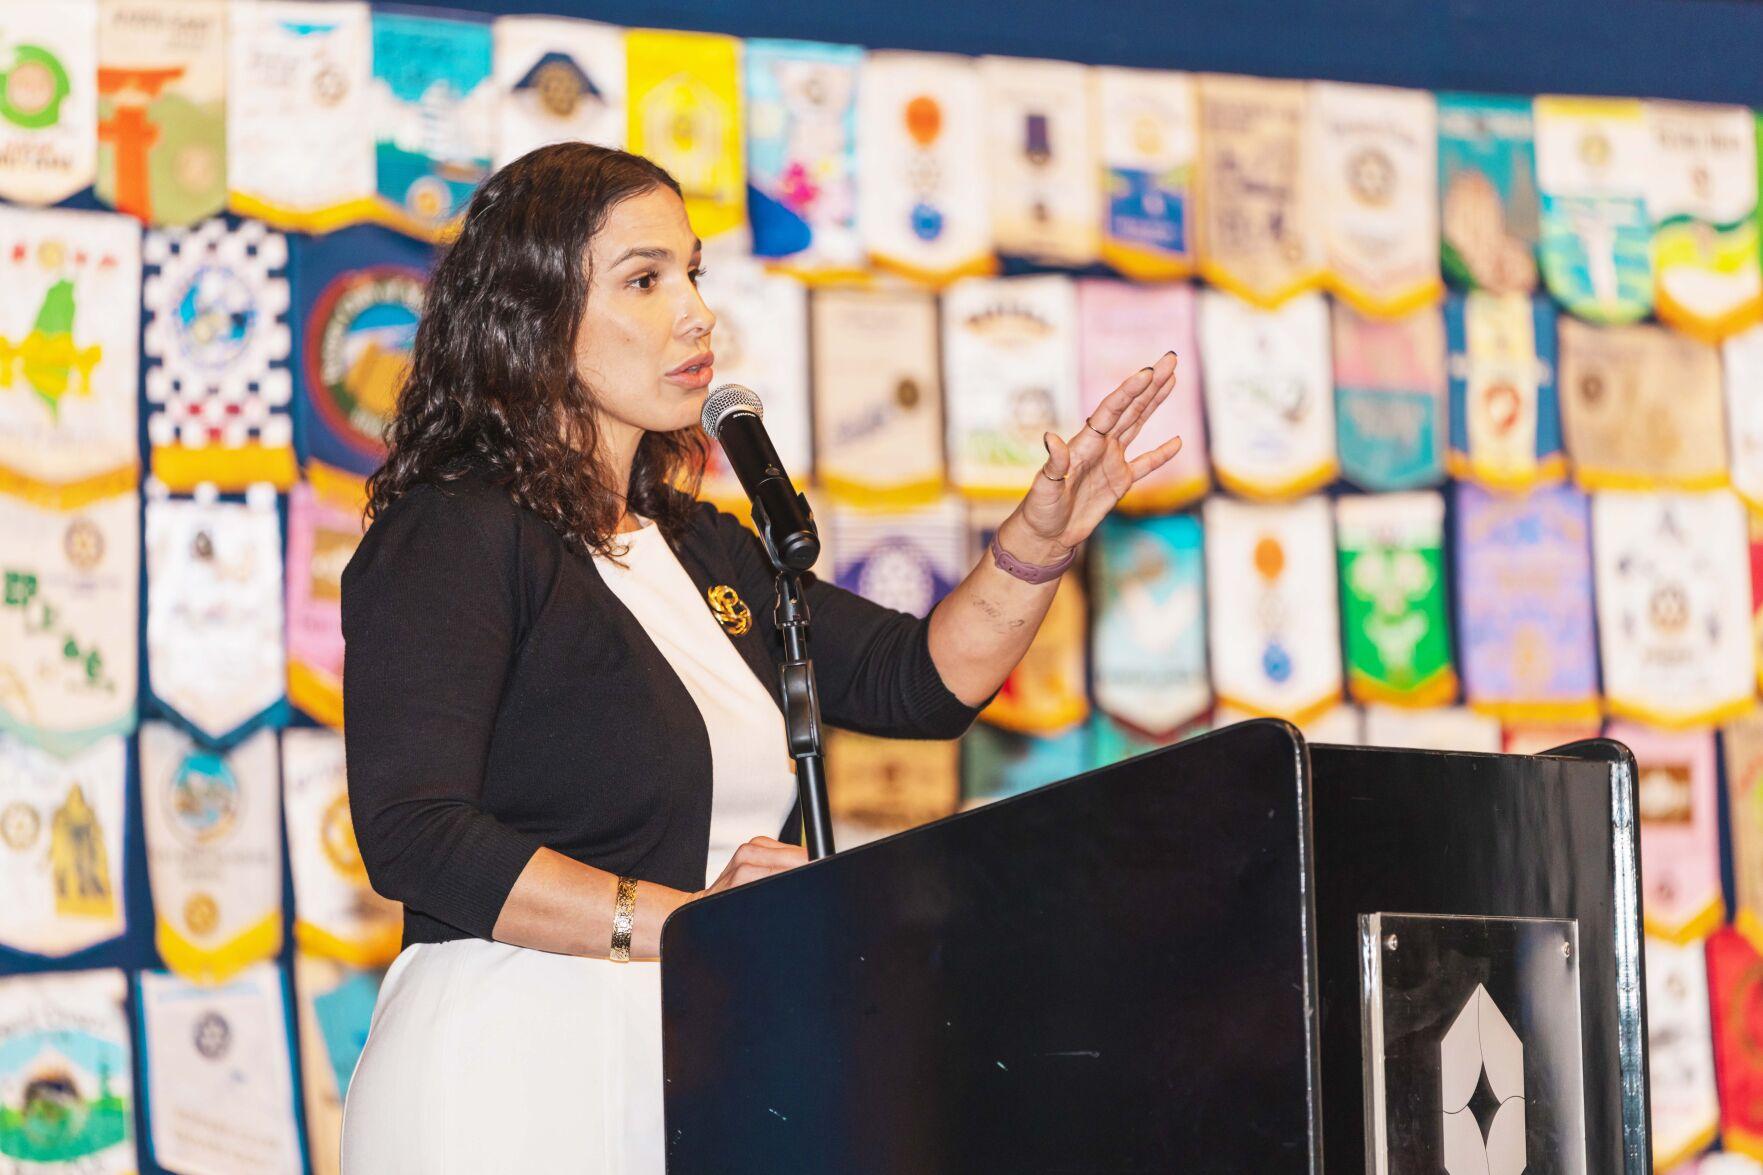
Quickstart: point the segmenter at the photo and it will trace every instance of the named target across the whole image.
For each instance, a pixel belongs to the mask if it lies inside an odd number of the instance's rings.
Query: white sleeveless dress
[[[392,964],[379,994],[366,1043],[347,1092],[341,1142],[343,1175],[476,1175],[499,1171],[591,1175],[660,1175],[665,1169],[659,963],[623,963],[555,954],[479,939],[406,947]],[[622,567],[596,556],[597,569],[675,670],[704,715],[713,756],[713,800],[706,885],[717,877],[738,845],[755,836],[777,834],[796,799],[782,714],[719,626],[656,526],[649,524],[623,537],[629,548]]]

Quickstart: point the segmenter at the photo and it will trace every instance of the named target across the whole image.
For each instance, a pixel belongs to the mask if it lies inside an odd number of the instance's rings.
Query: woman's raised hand
[[[1146,422],[1176,386],[1177,355],[1167,351],[1157,362],[1130,375],[1095,408],[1085,425],[1068,441],[1050,432],[1044,436],[1049,456],[1017,512],[1037,538],[1067,549],[1079,545],[1137,481],[1161,467],[1181,451],[1181,437],[1175,437],[1129,461],[1126,451]]]

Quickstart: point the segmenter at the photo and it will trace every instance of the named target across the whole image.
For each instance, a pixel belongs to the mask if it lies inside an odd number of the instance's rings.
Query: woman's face
[[[698,294],[697,281],[702,246],[691,229],[682,199],[669,189],[659,187],[616,204],[589,245],[590,285],[577,342],[576,369],[595,397],[602,425],[615,424],[639,431],[670,431],[696,424],[712,378],[711,332],[717,319]]]

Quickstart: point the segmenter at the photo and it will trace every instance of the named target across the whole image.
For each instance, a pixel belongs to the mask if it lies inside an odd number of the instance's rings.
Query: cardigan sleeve
[[[372,885],[379,893],[477,937],[489,938],[506,897],[540,843],[479,809],[486,766],[501,694],[517,642],[520,600],[515,525],[482,498],[420,485],[386,509],[367,532],[342,576],[342,619],[345,638],[344,705],[348,792],[359,846]]]
[[[829,724],[873,735],[904,738],[945,739],[958,737],[970,726],[981,707],[969,707],[947,689],[929,653],[929,620],[886,607],[808,573],[803,576],[804,594],[810,610],[812,658],[823,715]],[[701,508],[712,511],[719,540],[735,561],[749,599],[768,601],[766,607],[753,609],[774,659],[782,655],[771,602],[775,600],[775,575],[762,541],[735,517],[704,503]]]

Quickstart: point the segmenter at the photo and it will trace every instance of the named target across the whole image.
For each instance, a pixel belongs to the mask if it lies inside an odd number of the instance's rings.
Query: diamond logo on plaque
[[[1371,1175],[1554,1175],[1585,1175],[1586,1164],[1577,923],[1573,920],[1374,913],[1360,916],[1368,1169]]]

